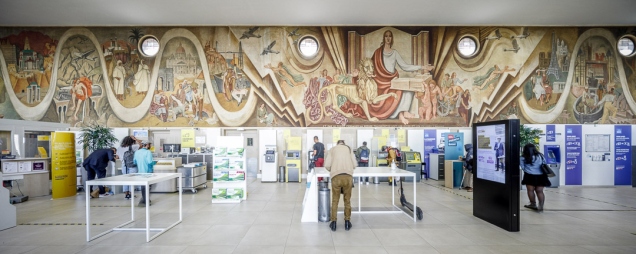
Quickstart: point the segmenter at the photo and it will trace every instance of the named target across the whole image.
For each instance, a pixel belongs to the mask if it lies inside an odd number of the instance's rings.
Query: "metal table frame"
[[[358,182],[363,177],[395,177],[413,177],[413,191],[414,199],[413,206],[417,208],[416,189],[416,173],[400,169],[393,170],[389,167],[356,167],[353,174],[353,178],[358,178]],[[417,220],[414,212],[412,217],[405,212],[399,207],[395,205],[395,190],[396,186],[392,186],[392,206],[396,208],[400,211],[361,211],[361,186],[358,186],[358,211],[352,211],[352,213],[382,214],[383,213],[404,213],[408,216],[413,218],[414,222]],[[330,177],[330,172],[323,167],[315,168],[316,172],[316,177]]]
[[[146,242],[149,242],[168,230],[181,223],[183,219],[182,202],[182,194],[183,190],[182,185],[182,174],[178,173],[150,173],[146,174],[139,173],[135,174],[128,174],[87,181],[86,182],[86,240],[89,242],[104,235],[113,231],[146,231]],[[115,227],[105,232],[99,234],[91,238],[90,233],[91,220],[90,211],[91,207],[90,203],[91,199],[89,191],[91,186],[96,186],[99,185],[128,185],[132,189],[136,186],[144,185],[147,199],[145,200],[146,204],[145,210],[146,216],[146,227],[142,228],[125,228],[123,227],[135,221],[135,201],[134,194],[131,198],[131,220]],[[179,220],[173,224],[165,228],[150,228],[150,222],[149,203],[150,185],[153,184],[171,179],[178,178],[179,208]],[[151,237],[150,235],[150,231],[160,231]]]

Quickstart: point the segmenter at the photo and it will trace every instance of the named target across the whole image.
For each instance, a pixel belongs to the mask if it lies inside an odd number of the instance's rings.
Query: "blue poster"
[[[556,138],[555,125],[546,125],[546,142],[555,142],[556,140]]]
[[[566,168],[565,177],[565,185],[581,185],[582,183],[582,126],[580,125],[566,125],[565,128],[566,132],[565,139],[566,156],[565,157]]]
[[[632,162],[631,153],[631,126],[627,125],[615,125],[615,164],[614,185],[631,185],[632,169],[631,160]]]
[[[426,174],[428,177],[430,170],[429,155],[432,151],[432,150],[437,148],[436,130],[424,130],[424,146],[425,168]]]
[[[464,156],[464,135],[460,131],[455,133],[442,133],[442,137],[444,137],[445,149],[445,160],[458,160],[460,156]]]

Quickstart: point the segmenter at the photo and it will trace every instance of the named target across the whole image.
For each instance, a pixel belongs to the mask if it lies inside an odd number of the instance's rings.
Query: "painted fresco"
[[[469,126],[474,122],[516,118],[525,123],[558,123],[635,124],[636,59],[620,57],[615,48],[617,37],[631,30],[627,28],[451,27],[206,27],[183,28],[151,27],[147,28],[68,28],[0,29],[0,116],[5,118],[68,123],[74,126],[100,124],[112,127],[154,126],[234,127],[373,126]],[[466,33],[478,39],[481,51],[469,58],[461,57],[456,48],[457,41]],[[149,33],[160,40],[161,49],[155,57],[144,57],[136,47],[140,39]],[[319,44],[318,52],[312,57],[303,57],[298,47],[302,37],[314,37]]]

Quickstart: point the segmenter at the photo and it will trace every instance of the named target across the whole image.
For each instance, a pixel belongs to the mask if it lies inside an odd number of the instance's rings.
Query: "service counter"
[[[2,166],[1,166],[5,181],[12,180],[18,181],[19,187],[19,191],[17,189],[17,185],[13,184],[16,188],[12,190],[13,194],[19,194],[20,190],[25,196],[33,197],[46,196],[51,194],[50,169],[51,158],[22,158],[20,159],[3,159],[1,162]]]

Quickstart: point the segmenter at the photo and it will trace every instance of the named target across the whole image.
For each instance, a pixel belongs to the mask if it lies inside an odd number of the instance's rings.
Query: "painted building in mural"
[[[636,59],[621,57],[616,50],[616,39],[634,28],[482,27],[189,27],[182,28],[151,27],[147,28],[46,28],[0,29],[0,118],[69,123],[73,126],[99,124],[114,127],[150,126],[155,127],[189,126],[208,127],[403,126],[407,127],[468,126],[476,122],[513,118],[521,119],[522,123],[594,124],[636,124],[635,109]],[[160,40],[161,49],[154,58],[140,55],[136,45],[143,36],[151,34]],[[464,34],[477,38],[479,50],[473,57],[462,57],[455,45]],[[302,55],[298,44],[306,37],[314,38],[319,45],[317,54],[307,57]]]

